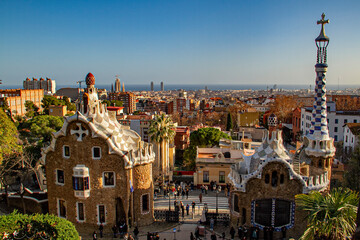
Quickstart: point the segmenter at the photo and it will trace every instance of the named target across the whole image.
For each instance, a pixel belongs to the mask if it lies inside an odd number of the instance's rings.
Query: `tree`
[[[302,240],[315,239],[333,240],[338,239],[344,239],[350,236],[354,233],[356,225],[355,223],[358,201],[359,203],[358,193],[349,189],[335,188],[328,193],[323,195],[318,192],[312,192],[308,195],[302,194],[296,196],[296,204],[299,210],[302,210],[307,212],[308,227],[300,239]]]
[[[30,118],[35,117],[33,116],[38,115],[39,107],[38,107],[31,101],[27,100],[26,102],[25,100],[25,107],[26,111],[27,111],[25,115]]]
[[[30,152],[26,151],[18,151],[20,152],[15,152],[5,155],[3,160],[0,166],[0,181],[5,188],[6,196],[7,198],[8,185],[13,191],[17,191],[19,193],[22,203],[23,208],[23,212],[26,213],[26,206],[24,201],[25,187],[26,189],[25,182],[29,182],[27,180],[31,179],[33,175],[35,175],[37,180],[37,173],[36,169],[37,165],[37,161]],[[14,179],[17,179],[17,183],[14,185]],[[33,183],[37,186],[38,184],[38,180],[37,183]]]
[[[59,131],[63,125],[64,120],[63,117],[55,116],[43,115],[39,115],[23,123],[19,126],[19,130],[21,130],[22,136],[24,138],[31,142],[39,141],[42,142],[47,142],[51,141],[51,133],[54,132]]]
[[[4,154],[9,154],[15,151],[21,151],[21,146],[17,143],[19,142],[18,137],[18,133],[16,128],[15,125],[1,108],[0,110],[0,162],[2,161]]]
[[[103,100],[102,103],[107,105],[108,106],[112,106],[121,107],[123,106],[123,102],[119,100],[110,100],[112,101],[107,100]]]
[[[226,127],[226,131],[231,131],[233,130],[233,126],[232,117],[230,112],[228,112],[227,119]]]
[[[55,106],[62,105],[66,105],[63,102],[55,97],[47,95],[46,94],[42,100],[42,106],[44,110],[43,110],[45,114],[49,114],[49,106],[52,105],[57,105]]]
[[[175,137],[175,132],[173,129],[174,127],[172,122],[170,118],[166,117],[165,114],[161,114],[163,115],[156,115],[154,119],[150,122],[149,130],[149,134],[152,141],[156,143],[158,149],[159,157],[160,170],[163,171],[166,166],[163,166],[166,161],[163,161],[162,157],[163,147],[165,141],[173,141],[174,135]]]
[[[352,153],[349,161],[347,169],[344,175],[344,186],[356,191],[360,191],[360,147],[358,146],[357,146]]]
[[[70,99],[66,96],[64,96],[62,100],[63,102],[67,107],[67,111],[75,111],[76,109],[76,107],[74,103],[71,103]]]
[[[276,96],[275,101],[272,105],[270,111],[276,115],[278,119],[278,120],[284,123],[289,122],[292,116],[292,111],[297,107],[301,107],[297,101],[296,102],[293,96],[282,95],[278,95],[280,96]]]
[[[210,147],[219,146],[219,142],[221,138],[231,139],[231,137],[225,133],[216,128],[201,128],[196,131],[192,132],[190,136],[190,146],[185,150],[184,155],[184,166],[189,170],[195,170],[196,164],[196,148],[199,147]]]

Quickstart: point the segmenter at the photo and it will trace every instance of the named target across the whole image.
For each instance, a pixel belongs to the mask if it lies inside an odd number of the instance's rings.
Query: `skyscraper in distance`
[[[151,85],[151,91],[154,91],[154,82],[152,80]]]
[[[161,82],[161,91],[164,91],[164,84],[165,83]]]

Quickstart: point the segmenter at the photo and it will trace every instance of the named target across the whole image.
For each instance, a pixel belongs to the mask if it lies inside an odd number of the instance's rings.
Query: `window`
[[[267,174],[265,176],[265,183],[268,184],[269,184],[270,180],[270,176],[271,175]]]
[[[203,182],[209,182],[209,171],[204,171],[203,174]]]
[[[64,200],[60,199],[58,199],[58,216],[64,218],[66,218],[66,205]]]
[[[144,196],[143,194],[141,198],[142,202],[141,204],[142,208],[142,213],[146,213],[149,212],[150,207],[149,194],[144,194]]]
[[[242,225],[245,225],[246,223],[246,208],[242,208]]]
[[[281,174],[280,177],[280,184],[283,184],[284,182],[284,174]]]
[[[219,183],[225,183],[225,172],[224,171],[220,171],[219,174]]]
[[[99,147],[93,147],[92,150],[92,155],[93,159],[100,159],[101,157],[101,148]]]
[[[338,141],[338,136],[336,134],[334,137],[335,142]]]
[[[105,210],[105,205],[99,205],[97,206],[98,216],[98,224],[105,223],[106,221],[105,215],[106,217]]]
[[[338,132],[338,127],[334,127],[334,132]]]
[[[273,187],[276,187],[278,183],[278,176],[277,171],[273,171],[272,173],[271,184]]]
[[[335,119],[335,124],[338,124],[339,120],[338,122],[338,119]]]
[[[113,172],[104,172],[103,175],[103,186],[106,187],[114,187],[115,185],[115,173]]]
[[[69,158],[70,156],[70,147],[65,145],[63,147],[63,157],[65,158]]]
[[[73,175],[73,189],[76,190],[89,190],[89,177],[74,177]]]
[[[56,184],[60,185],[64,185],[64,171],[59,169],[57,169],[56,172]]]
[[[259,225],[263,227],[266,226],[270,226],[275,228],[275,231],[280,231],[283,226],[289,225],[293,225],[293,221],[294,209],[293,202],[285,200],[275,199],[264,199],[260,200],[254,200],[252,203],[252,209],[254,213],[252,215],[252,219],[255,223],[255,225]]]
[[[233,197],[233,211],[239,213],[239,198],[237,194],[234,194]]]
[[[85,221],[84,205],[83,203],[79,202],[77,202],[77,220],[80,221]]]
[[[353,123],[357,123],[357,120],[355,119],[354,118]]]
[[[345,124],[349,121],[347,119],[344,119],[344,124]]]

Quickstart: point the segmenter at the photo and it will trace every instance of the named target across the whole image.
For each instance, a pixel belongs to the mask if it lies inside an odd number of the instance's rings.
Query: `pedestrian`
[[[235,230],[233,226],[232,226],[230,230],[230,232],[231,240],[234,240],[235,234]]]
[[[135,226],[135,230],[134,228],[133,232],[136,240],[138,240],[138,238],[139,230],[137,226]]]
[[[199,197],[200,205],[202,202],[202,192],[201,194],[200,192]]]
[[[210,221],[210,230],[212,231],[214,228],[214,224],[215,222],[213,218],[211,218]]]
[[[204,193],[204,190],[205,188],[203,184],[201,187],[201,193]]]
[[[211,240],[217,240],[217,238],[215,232],[213,231],[211,235]]]
[[[205,189],[205,193],[207,196],[208,187],[206,184]]]
[[[113,238],[117,238],[117,228],[116,223],[112,228],[113,234]]]
[[[190,236],[190,240],[195,240],[195,238],[193,234],[193,232],[191,232]]]
[[[182,205],[182,201],[181,203],[182,216],[184,219],[185,209],[185,208],[183,204]]]
[[[103,236],[103,224],[101,223],[99,227],[100,237],[101,239]]]
[[[282,239],[286,240],[284,239],[286,239],[286,230],[287,230],[285,226],[284,225],[281,229],[282,235]]]
[[[186,206],[187,217],[189,214],[189,209],[190,207],[188,203]]]
[[[222,240],[225,240],[225,232],[223,232],[222,235]]]
[[[195,208],[196,204],[194,200],[192,203],[192,212],[195,213]]]
[[[187,187],[186,192],[186,199],[188,199],[189,195],[189,189]]]
[[[94,240],[98,239],[97,238],[97,234],[95,230],[92,235],[93,239]]]
[[[196,240],[200,238],[199,230],[197,227],[195,231],[195,236]]]

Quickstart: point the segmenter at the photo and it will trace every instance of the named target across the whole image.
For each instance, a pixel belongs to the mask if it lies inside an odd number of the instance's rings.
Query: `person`
[[[182,202],[181,203],[182,217],[183,218],[184,218],[185,208]]]
[[[199,194],[199,200],[201,204],[202,202],[202,193]]]
[[[187,187],[186,192],[186,199],[188,199],[189,195],[189,189]]]
[[[196,204],[194,200],[192,203],[192,212],[195,213],[195,208]]]
[[[113,234],[113,238],[117,238],[117,228],[116,223],[112,228]]]
[[[223,232],[222,235],[222,240],[225,240],[225,232]]]
[[[210,230],[213,230],[214,228],[214,222],[215,222],[213,218],[211,218],[210,221]]]
[[[217,238],[215,232],[213,231],[211,235],[211,240],[217,240]]]
[[[101,239],[103,236],[103,224],[101,223],[99,227],[100,237]]]
[[[238,231],[238,233],[239,239],[243,239],[243,235],[244,235],[243,231],[243,227],[241,226],[239,226]]]
[[[191,232],[190,236],[190,240],[195,240],[195,238],[193,234],[193,232]]]
[[[230,230],[230,232],[231,240],[234,240],[235,234],[235,230],[233,226],[232,226]]]
[[[284,225],[281,229],[282,235],[282,239],[286,239],[286,230],[287,230],[285,226]]]
[[[195,236],[196,240],[200,238],[200,235],[199,230],[197,227],[195,231]]]
[[[186,207],[187,217],[189,214],[189,204],[187,204]]]
[[[205,195],[207,195],[208,190],[208,186],[206,184],[205,189]]]
[[[92,235],[93,239],[94,240],[98,239],[97,238],[97,234],[95,230]]]
[[[135,226],[135,230],[134,228],[133,232],[136,240],[138,239],[139,230],[137,226]]]

